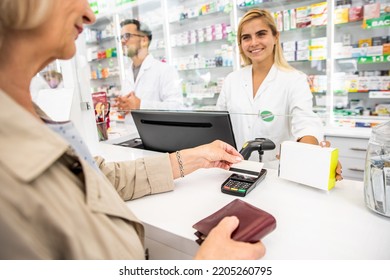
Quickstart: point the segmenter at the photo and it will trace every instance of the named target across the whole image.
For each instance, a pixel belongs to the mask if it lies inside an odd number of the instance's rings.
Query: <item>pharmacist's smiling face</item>
[[[138,31],[137,30],[137,26],[134,24],[127,24],[122,27],[121,31],[121,35],[123,35],[126,33],[132,34],[127,40],[123,39],[121,40],[123,52],[125,56],[127,56],[131,58],[138,55],[139,51],[141,48],[141,42],[143,37],[138,36],[134,36],[134,34],[137,35],[143,35]]]
[[[251,59],[253,64],[263,64],[272,65],[274,61],[274,49],[277,42],[277,38],[273,35],[271,30],[267,24],[260,18],[256,18],[247,22],[242,25],[242,33],[240,39],[241,47],[243,52],[247,57]]]

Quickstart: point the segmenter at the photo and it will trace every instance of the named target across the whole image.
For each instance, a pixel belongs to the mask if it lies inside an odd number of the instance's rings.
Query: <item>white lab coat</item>
[[[125,78],[122,84],[121,94],[126,95],[132,91],[134,91],[136,96],[141,99],[140,109],[164,109],[175,110],[182,109],[183,105],[183,97],[180,88],[180,81],[176,70],[171,65],[162,62],[153,58],[153,57],[150,53],[145,59],[142,64],[135,82],[132,67],[132,62],[129,63],[130,65],[126,67],[125,74]]]
[[[253,140],[257,137],[267,138],[273,141],[276,145],[276,149],[272,151],[265,151],[262,161],[267,162],[274,161],[271,167],[276,167],[276,156],[279,152],[281,142],[288,140],[296,141],[297,139],[306,135],[311,135],[316,137],[320,142],[323,138],[323,126],[319,117],[313,112],[312,103],[312,95],[305,75],[298,71],[287,71],[280,69],[273,65],[267,76],[259,88],[255,97],[253,99],[252,64],[239,70],[229,74],[225,80],[219,97],[217,103],[217,108],[221,110],[228,110],[230,114],[237,146],[239,150],[246,141]],[[274,116],[273,120],[267,121],[259,117],[259,113],[269,111]],[[258,153],[253,152],[250,160],[258,160]]]

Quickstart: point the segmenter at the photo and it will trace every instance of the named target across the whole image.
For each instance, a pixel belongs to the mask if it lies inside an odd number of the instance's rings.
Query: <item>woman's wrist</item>
[[[170,154],[170,159],[172,168],[173,178],[175,179],[180,177],[184,177],[185,175],[189,174],[203,166],[204,159],[197,151],[196,153],[196,148],[187,149],[178,151]]]
[[[184,167],[183,162],[181,158],[181,154],[180,151],[176,151],[176,157],[179,167],[180,176],[183,178],[185,176],[184,171]]]
[[[180,171],[179,164],[177,160],[176,155],[175,153],[170,153],[169,156],[172,172],[173,179],[179,178],[180,176]]]

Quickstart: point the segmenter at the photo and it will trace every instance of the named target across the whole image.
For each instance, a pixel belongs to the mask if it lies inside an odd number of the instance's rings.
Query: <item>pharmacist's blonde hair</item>
[[[273,51],[274,53],[274,62],[277,67],[287,70],[293,70],[294,68],[290,66],[284,57],[282,49],[280,42],[280,38],[274,18],[270,12],[266,10],[254,8],[248,11],[242,18],[239,23],[237,33],[237,38],[240,54],[243,61],[245,65],[251,65],[252,63],[251,59],[246,56],[243,51],[241,44],[241,40],[243,25],[248,22],[254,19],[261,18],[264,22],[270,28],[272,33],[276,38],[276,43]]]
[[[32,29],[42,24],[49,14],[49,12],[53,4],[53,0],[0,0],[0,50],[4,40],[8,33],[14,30],[25,30]]]

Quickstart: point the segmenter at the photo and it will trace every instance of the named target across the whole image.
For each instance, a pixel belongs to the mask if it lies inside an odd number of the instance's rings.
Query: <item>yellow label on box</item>
[[[347,8],[343,8],[339,9],[336,9],[334,13],[335,14],[335,18],[334,23],[337,24],[347,23],[348,22],[349,14],[349,9]]]
[[[327,2],[321,2],[319,3],[313,4],[310,6],[311,10],[311,14],[314,15],[322,15],[327,13]]]
[[[372,39],[370,38],[366,38],[368,39],[360,39],[358,42],[358,46],[361,47],[365,47],[372,46]]]

